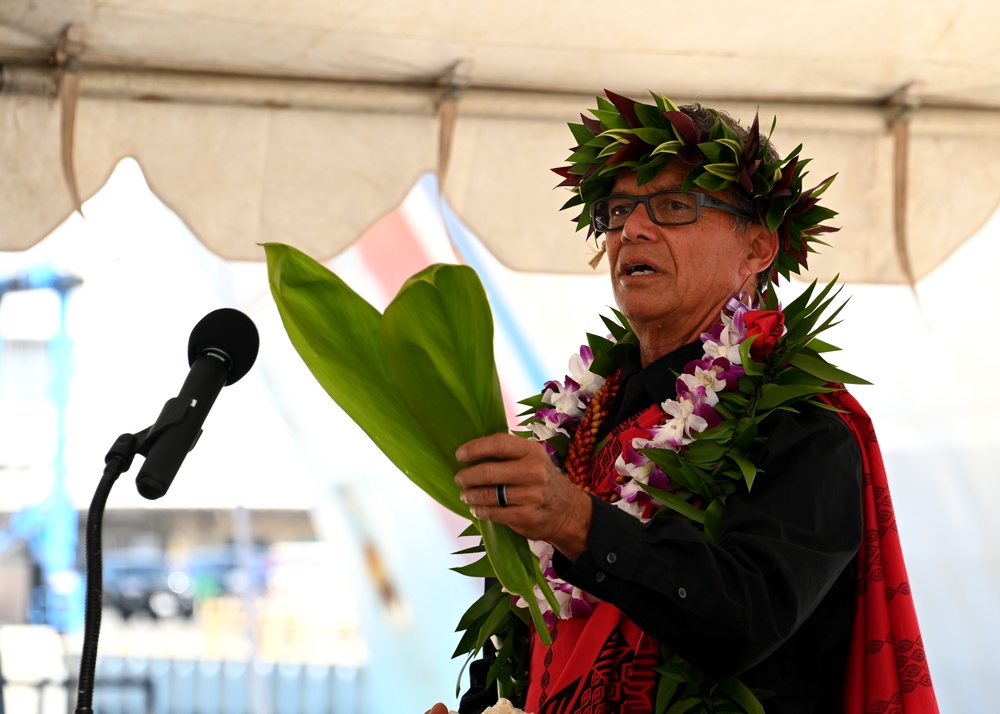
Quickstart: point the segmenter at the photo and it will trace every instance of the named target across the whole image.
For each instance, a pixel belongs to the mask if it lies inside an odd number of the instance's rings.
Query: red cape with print
[[[939,714],[911,595],[882,458],[871,420],[858,403],[846,390],[820,397],[838,411],[859,442],[863,472],[863,537],[858,562],[858,603],[847,666],[843,704],[845,714]],[[599,603],[590,617],[559,621],[554,629],[552,647],[545,647],[535,634],[531,656],[531,673],[526,710],[540,714],[574,714],[585,711],[651,712],[656,689],[653,668],[659,660],[658,644],[608,603]],[[613,431],[614,437],[594,460],[593,475],[608,473],[623,444],[663,417],[656,405]]]
[[[866,714],[870,712],[883,712],[887,714],[937,714],[939,710],[929,672],[902,553],[882,457],[871,420],[854,398],[846,390],[823,396],[824,401],[841,410],[841,416],[855,435],[861,448],[863,475],[863,538],[859,557],[858,602],[845,680],[844,707],[846,714]]]

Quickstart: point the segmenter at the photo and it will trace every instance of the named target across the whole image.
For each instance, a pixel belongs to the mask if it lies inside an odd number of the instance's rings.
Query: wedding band
[[[496,487],[496,492],[498,504],[501,507],[507,507],[509,504],[507,499],[506,488],[506,484],[498,484]]]

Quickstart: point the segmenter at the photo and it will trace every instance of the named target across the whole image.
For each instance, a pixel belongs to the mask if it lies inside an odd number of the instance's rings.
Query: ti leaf
[[[473,519],[467,506],[461,502],[454,475],[461,466],[454,457],[457,447],[471,438],[508,430],[492,350],[493,334],[492,319],[482,286],[473,270],[464,266],[434,265],[410,278],[382,316],[330,270],[289,245],[265,244],[272,294],[292,343],[319,383],[403,473],[444,507],[472,521],[482,535],[488,558],[468,568],[472,573],[497,576],[508,590],[526,599],[542,640],[550,636],[533,591],[536,584],[557,613],[559,607],[526,540],[503,525]]]
[[[459,500],[457,488],[451,483],[455,472],[418,423],[413,422],[391,375],[381,336],[381,315],[336,275],[300,251],[282,244],[265,244],[272,295],[290,340],[316,379],[331,397],[368,435],[400,470],[448,509],[466,518],[472,518],[468,507]]]

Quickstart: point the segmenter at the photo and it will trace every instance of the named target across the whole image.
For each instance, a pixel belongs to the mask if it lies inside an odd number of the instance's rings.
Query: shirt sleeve
[[[665,510],[646,524],[612,505],[595,498],[587,550],[573,563],[557,552],[553,562],[559,576],[604,601],[612,603],[640,627],[708,673],[721,679],[741,673],[767,657],[785,642],[813,612],[859,550],[862,527],[860,450],[853,435],[837,414],[815,407],[805,407],[799,412],[776,412],[761,425],[767,441],[750,456],[761,469],[750,491],[743,487],[728,498],[718,542],[710,543],[698,528]]]

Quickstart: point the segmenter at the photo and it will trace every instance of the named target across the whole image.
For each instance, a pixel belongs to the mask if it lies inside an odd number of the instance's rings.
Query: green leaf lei
[[[710,541],[718,538],[727,497],[741,488],[751,489],[757,477],[767,478],[749,459],[750,450],[762,441],[759,425],[777,410],[794,411],[807,404],[832,409],[817,396],[842,389],[842,385],[869,383],[831,365],[822,355],[837,349],[817,336],[835,325],[843,303],[823,318],[839,293],[835,280],[817,291],[816,281],[782,310],[770,285],[762,309],[743,305],[736,310],[744,317],[751,313],[768,316],[779,325],[781,334],[754,334],[729,316],[729,329],[741,332],[737,347],[743,374],[719,394],[714,409],[721,421],[699,432],[679,448],[645,448],[641,452],[670,476],[669,492],[641,485],[659,507],[652,517],[679,517],[699,527]],[[528,637],[520,622],[527,622],[524,609],[497,585],[489,589],[463,616],[456,630],[464,633],[454,655],[475,656],[491,636],[498,647],[497,657],[490,670],[486,687],[496,681],[500,695],[523,707],[528,680]],[[735,678],[720,682],[708,678],[667,646],[662,647],[655,711],[659,714],[727,712],[764,712],[757,695]],[[637,341],[624,317],[615,310],[616,321],[603,317],[613,339],[587,335],[593,358],[590,371],[605,378],[618,369]],[[579,419],[564,433],[544,439],[560,467]],[[530,428],[543,420],[536,411],[547,406],[544,391],[521,402],[530,408],[521,426]],[[489,575],[483,568],[455,569],[474,576]],[[531,431],[520,434],[532,438]]]
[[[574,195],[561,208],[583,207],[576,219],[577,229],[589,228],[593,202],[610,194],[618,173],[635,170],[638,186],[651,181],[669,161],[676,158],[690,167],[681,190],[701,189],[719,191],[733,187],[751,198],[757,221],[779,236],[779,250],[771,277],[799,274],[800,266],[807,267],[808,254],[815,251],[813,244],[826,245],[816,237],[840,229],[820,224],[836,215],[834,210],[818,205],[820,198],[836,177],[830,176],[811,189],[803,189],[804,170],[811,159],[800,158],[801,144],[783,158],[776,158],[768,137],[761,138],[758,115],[743,139],[714,109],[715,121],[709,131],[699,127],[689,114],[664,95],[651,93],[654,104],[644,104],[607,90],[607,98],[596,97],[597,108],[589,110],[594,117],[581,116],[581,123],[568,124],[576,142],[568,159],[570,165],[553,169],[564,180],[558,185],[569,187]]]

